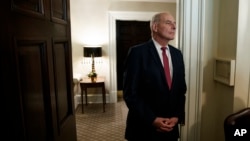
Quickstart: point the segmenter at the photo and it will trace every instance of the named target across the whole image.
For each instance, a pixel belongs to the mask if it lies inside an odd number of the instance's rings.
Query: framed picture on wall
[[[227,85],[230,86],[234,86],[235,69],[235,60],[222,58],[215,58],[214,61],[214,80]]]

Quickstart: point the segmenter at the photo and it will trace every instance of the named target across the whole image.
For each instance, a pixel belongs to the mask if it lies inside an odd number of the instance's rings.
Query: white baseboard
[[[102,95],[100,94],[88,94],[88,103],[103,103]],[[78,105],[81,104],[81,95],[79,94],[75,95],[74,98],[75,107],[76,109]],[[110,103],[109,96],[109,94],[106,94],[106,103]],[[83,98],[83,102],[84,104],[86,103],[85,100],[85,94]]]
[[[75,110],[80,103],[80,98],[81,96],[80,95],[76,95],[74,96],[74,100]]]

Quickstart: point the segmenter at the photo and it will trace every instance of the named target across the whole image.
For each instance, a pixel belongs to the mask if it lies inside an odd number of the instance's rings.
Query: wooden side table
[[[106,95],[105,88],[104,78],[97,78],[96,82],[92,82],[90,78],[86,78],[82,79],[79,83],[80,83],[81,91],[81,95],[82,109],[82,113],[84,113],[83,95],[83,90],[85,93],[85,99],[86,105],[88,104],[87,95],[87,88],[95,88],[100,87],[102,88],[102,92],[103,106],[103,112],[105,112],[106,99]]]

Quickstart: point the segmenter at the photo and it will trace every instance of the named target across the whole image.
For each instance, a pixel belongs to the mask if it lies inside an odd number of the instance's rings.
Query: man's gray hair
[[[153,24],[158,23],[159,23],[161,19],[161,15],[164,14],[171,15],[171,13],[169,12],[162,12],[155,14],[152,18],[150,22],[150,28],[152,32],[152,28]]]

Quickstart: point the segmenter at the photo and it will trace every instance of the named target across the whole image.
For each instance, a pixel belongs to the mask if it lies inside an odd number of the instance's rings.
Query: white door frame
[[[204,12],[205,4],[204,0],[178,0],[179,22],[179,46],[183,53],[185,65],[186,77],[187,86],[186,101],[186,121],[185,125],[181,129],[181,141],[200,141],[201,113],[202,104],[201,103],[201,98],[203,82],[203,64],[202,59],[204,47],[204,41],[203,37],[205,25],[204,20],[205,14]]]

